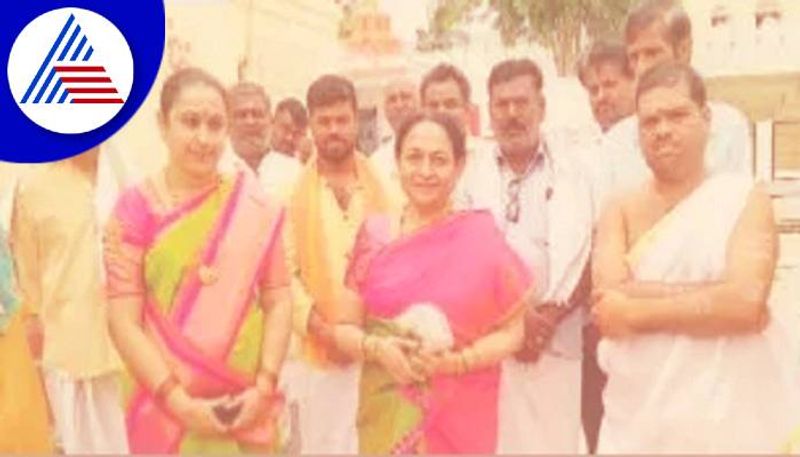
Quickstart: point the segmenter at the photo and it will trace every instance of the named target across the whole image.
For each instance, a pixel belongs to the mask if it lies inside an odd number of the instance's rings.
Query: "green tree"
[[[472,20],[472,15],[476,10],[488,6],[490,10],[496,12],[494,16],[494,25],[506,45],[513,45],[521,41],[535,41],[552,50],[554,55],[559,73],[563,75],[571,72],[580,49],[583,35],[593,38],[609,36],[620,33],[627,12],[634,0],[441,0],[431,19],[428,31],[420,35],[428,40],[419,49],[437,48],[436,43],[445,43],[439,47],[447,47],[449,35],[465,21]]]

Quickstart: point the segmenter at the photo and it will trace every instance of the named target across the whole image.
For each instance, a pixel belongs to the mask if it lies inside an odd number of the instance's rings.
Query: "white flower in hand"
[[[418,303],[410,306],[400,315],[393,320],[402,330],[407,332],[420,340],[421,345],[421,349],[427,352],[437,352],[444,351],[453,347],[454,343],[454,338],[446,315],[441,311],[432,303]]]

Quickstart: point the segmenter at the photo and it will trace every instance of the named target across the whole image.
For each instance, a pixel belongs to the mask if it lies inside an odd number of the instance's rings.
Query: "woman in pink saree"
[[[349,287],[357,292],[364,316],[364,326],[338,325],[333,332],[337,347],[354,358],[363,360],[358,421],[360,452],[372,454],[403,453],[457,453],[490,454],[496,452],[500,362],[521,348],[523,331],[522,313],[532,281],[528,271],[509,246],[488,211],[452,212],[449,199],[465,163],[464,134],[450,118],[437,115],[419,115],[410,119],[398,134],[396,152],[402,185],[409,202],[400,215],[373,215],[364,222],[356,242],[348,276]]]
[[[121,195],[107,229],[105,253],[111,333],[132,377],[126,416],[130,446],[133,453],[218,453],[261,452],[276,449],[276,417],[282,400],[274,385],[287,349],[291,315],[281,241],[282,211],[264,197],[254,177],[244,170],[221,175],[217,165],[225,143],[227,128],[226,91],[215,79],[201,70],[189,68],[176,72],[163,85],[159,118],[162,135],[169,149],[168,165],[160,172]]]

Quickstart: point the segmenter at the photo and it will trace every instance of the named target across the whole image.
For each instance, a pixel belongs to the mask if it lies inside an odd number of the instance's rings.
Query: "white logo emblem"
[[[61,8],[42,14],[27,25],[16,39],[9,55],[7,74],[13,97],[26,116],[41,127],[57,133],[74,134],[92,131],[106,124],[121,110],[129,96],[133,81],[133,58],[127,42],[116,26],[99,14],[80,8]]]

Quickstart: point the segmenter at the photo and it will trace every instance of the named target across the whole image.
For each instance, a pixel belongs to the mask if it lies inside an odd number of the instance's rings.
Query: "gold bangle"
[[[170,374],[167,378],[162,381],[155,389],[153,395],[156,402],[164,404],[173,390],[181,385],[180,383],[174,374]]]

